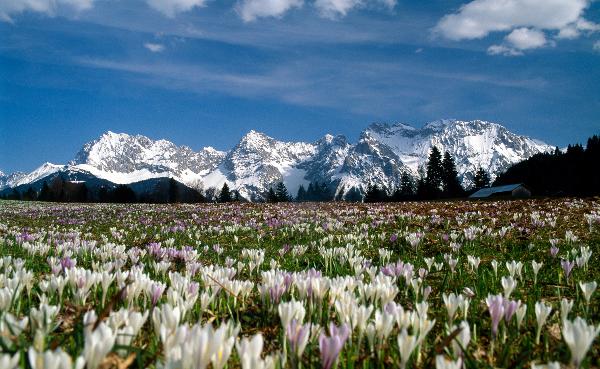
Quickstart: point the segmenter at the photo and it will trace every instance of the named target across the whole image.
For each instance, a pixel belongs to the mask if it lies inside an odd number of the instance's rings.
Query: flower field
[[[0,202],[0,367],[45,369],[98,368],[245,368],[464,368],[567,368],[600,367],[600,292],[596,290],[600,275],[600,199],[559,199],[498,202],[433,202],[378,204],[321,203],[279,204],[127,205]]]

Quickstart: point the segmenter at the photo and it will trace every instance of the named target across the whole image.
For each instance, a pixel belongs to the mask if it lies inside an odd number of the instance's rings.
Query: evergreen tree
[[[222,188],[217,201],[220,203],[224,203],[231,202],[232,200],[231,193],[229,187],[226,182],[225,182]]]
[[[426,178],[425,183],[427,188],[427,192],[426,196],[430,198],[437,198],[441,194],[442,186],[443,174],[442,157],[440,152],[436,146],[433,146],[430,153],[426,168]]]
[[[41,201],[52,201],[50,189],[46,181],[44,181],[39,195],[38,198]]]
[[[134,191],[127,185],[121,184],[116,187],[109,195],[110,202],[121,203],[132,203],[136,202],[136,196]]]
[[[333,195],[331,194],[329,189],[326,183],[324,182],[320,184],[320,197],[319,201],[330,201],[333,199]]]
[[[301,202],[306,201],[306,190],[304,186],[304,185],[301,184],[299,188],[297,193],[296,200],[297,202]]]
[[[442,163],[442,167],[443,171],[442,176],[443,191],[445,197],[458,197],[463,195],[463,189],[459,181],[454,159],[452,157],[449,152],[445,152],[445,154]]]
[[[412,177],[408,171],[403,171],[401,175],[400,184],[400,196],[403,198],[408,198],[414,195],[415,191],[415,186],[414,181]]]
[[[377,185],[372,185],[372,184],[368,186],[364,201],[368,203],[382,202],[387,200],[387,195],[383,189],[382,189]]]
[[[490,178],[488,173],[484,169],[480,167],[476,172],[474,179],[474,189],[479,190],[477,189],[485,188],[490,186]]]
[[[277,196],[274,189],[271,187],[268,192],[266,199],[266,201],[270,203],[274,203],[278,202]]]
[[[78,194],[78,202],[86,202],[88,201],[89,191],[87,186],[86,183],[82,183],[79,187]]]
[[[50,186],[50,191],[52,194],[51,198],[53,202],[54,201],[61,202],[65,200],[64,181],[61,177],[57,176],[51,181]]]
[[[284,183],[283,182],[279,182],[276,186],[275,191],[277,202],[289,202],[290,200],[290,196],[286,187]]]
[[[362,200],[362,195],[359,189],[355,187],[352,187],[346,194],[344,200],[348,202],[361,202]]]
[[[109,193],[108,189],[104,186],[101,186],[98,191],[98,200],[100,203],[104,203],[109,202]],[[48,201],[50,200],[46,200],[44,201]]]
[[[21,200],[21,193],[15,188],[13,188],[11,193],[8,197],[8,199],[13,200]]]

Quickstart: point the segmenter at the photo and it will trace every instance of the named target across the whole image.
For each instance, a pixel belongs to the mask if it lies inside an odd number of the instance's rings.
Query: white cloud
[[[154,53],[159,53],[163,51],[164,51],[165,48],[164,45],[155,43],[145,43],[143,46],[150,51]]]
[[[444,16],[433,29],[434,34],[456,41],[468,39],[481,39],[493,32],[504,32],[508,33],[501,45],[491,45],[486,52],[491,55],[506,55],[511,56],[522,55],[524,50],[556,45],[552,39],[575,39],[582,35],[600,31],[600,25],[583,18],[584,13],[593,0],[473,0],[463,6],[455,13]]]
[[[77,12],[83,11],[93,7],[94,0],[2,0],[0,3],[0,20],[13,23],[12,15],[13,15],[29,11],[42,13],[48,16],[55,16],[59,10],[64,9],[73,10]]]
[[[553,43],[553,41],[548,41],[544,33],[538,30],[525,28],[518,28],[509,33],[504,39],[504,43],[500,45],[492,45],[486,50],[489,55],[517,56],[523,55],[523,50],[526,50],[540,48]]]
[[[515,48],[521,50],[533,49],[542,47],[546,45],[547,41],[544,33],[538,30],[525,28],[519,28],[514,30],[509,34],[505,38],[506,41]]]
[[[300,8],[303,4],[303,0],[241,0],[236,7],[237,12],[245,22],[250,22],[262,17],[282,17],[285,13],[293,8]]]
[[[170,18],[174,17],[179,13],[186,12],[190,10],[195,7],[202,7],[206,5],[206,0],[146,0],[149,6],[165,15]]]
[[[314,5],[318,10],[321,16],[330,19],[335,19],[346,16],[348,12],[355,8],[364,7],[370,5],[382,5],[392,10],[396,5],[398,0],[316,0]]]
[[[587,33],[587,34],[600,31],[600,25],[586,20],[581,18],[576,22],[568,25],[561,29],[556,37],[558,39],[574,39],[579,37],[583,33]]]
[[[503,45],[492,45],[487,49],[487,53],[490,55],[494,55],[515,56],[519,56],[524,54],[520,51],[516,49]]]
[[[451,40],[476,39],[482,38],[495,31],[509,31],[515,28],[524,27],[531,27],[542,30],[560,30],[578,22],[592,0],[474,0],[461,7],[457,13],[446,15],[438,23],[435,28],[435,32]]]
[[[327,18],[334,19],[341,16],[341,17],[345,16],[348,12],[354,8],[363,4],[363,0],[315,0],[315,6],[319,11],[322,16]]]

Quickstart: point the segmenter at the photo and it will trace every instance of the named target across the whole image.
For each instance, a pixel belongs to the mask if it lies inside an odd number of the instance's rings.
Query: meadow
[[[600,367],[600,293],[596,289],[600,276],[600,199],[561,199],[471,202],[425,202],[377,204],[321,203],[161,205],[70,204],[0,201],[0,368],[66,369],[147,368],[217,369],[324,368],[567,368]]]

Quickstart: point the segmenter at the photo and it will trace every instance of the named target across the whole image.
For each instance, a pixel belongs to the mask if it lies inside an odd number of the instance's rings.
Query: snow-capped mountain
[[[315,155],[316,149],[315,145],[302,142],[281,142],[263,134],[252,130],[243,137],[240,141],[226,156],[217,169],[204,178],[204,188],[221,188],[226,181],[233,188],[237,189],[243,197],[250,199],[257,199],[274,184],[283,181],[290,190],[297,189],[301,183],[307,183],[305,171],[298,166]]]
[[[16,173],[9,176],[0,175],[0,188],[22,186],[35,182],[56,173],[69,173],[69,177],[97,178],[116,184],[126,184],[159,178],[170,177],[190,187],[200,189],[221,188],[226,181],[230,188],[238,190],[243,197],[253,200],[262,199],[267,190],[281,180],[293,195],[300,186],[316,181],[327,184],[336,193],[346,193],[354,188],[364,191],[369,184],[376,184],[390,191],[398,186],[402,172],[407,171],[416,177],[427,161],[432,145],[438,147],[442,153],[448,151],[455,159],[458,172],[465,186],[469,186],[476,170],[481,167],[487,170],[493,177],[510,166],[537,153],[550,151],[552,147],[542,142],[512,133],[499,124],[477,120],[471,121],[439,120],[418,128],[403,124],[374,123],[363,131],[358,141],[353,145],[343,136],[327,135],[313,143],[279,141],[260,132],[250,131],[228,153],[209,147],[197,152],[186,146],[178,146],[166,140],[153,140],[145,136],[108,132],[97,139],[84,145],[68,165],[45,164],[29,174]]]
[[[70,165],[89,172],[98,177],[119,184],[125,184],[153,178],[168,177],[173,177],[181,182],[196,186],[201,178],[215,169],[224,158],[226,153],[216,150],[212,147],[204,148],[199,152],[195,152],[186,146],[178,146],[167,140],[160,140],[154,141],[145,136],[139,135],[132,136],[124,133],[114,133],[109,131],[99,138],[84,145]]]
[[[425,164],[428,158],[431,148],[435,146],[443,153],[447,151],[454,157],[459,175],[466,187],[470,185],[475,171],[480,167],[489,172],[492,179],[510,166],[535,154],[551,151],[552,147],[542,142],[523,136],[516,135],[504,127],[498,124],[479,120],[470,121],[450,120],[438,120],[430,123],[419,129],[401,123],[392,125],[386,124],[373,124],[362,134],[388,146],[415,174]]]
[[[7,175],[7,174],[0,172],[0,190],[7,188],[11,188],[16,187],[20,185],[30,183],[35,176],[40,175],[44,176],[44,171],[46,167],[46,163],[33,172],[28,174],[21,172],[15,172]]]

